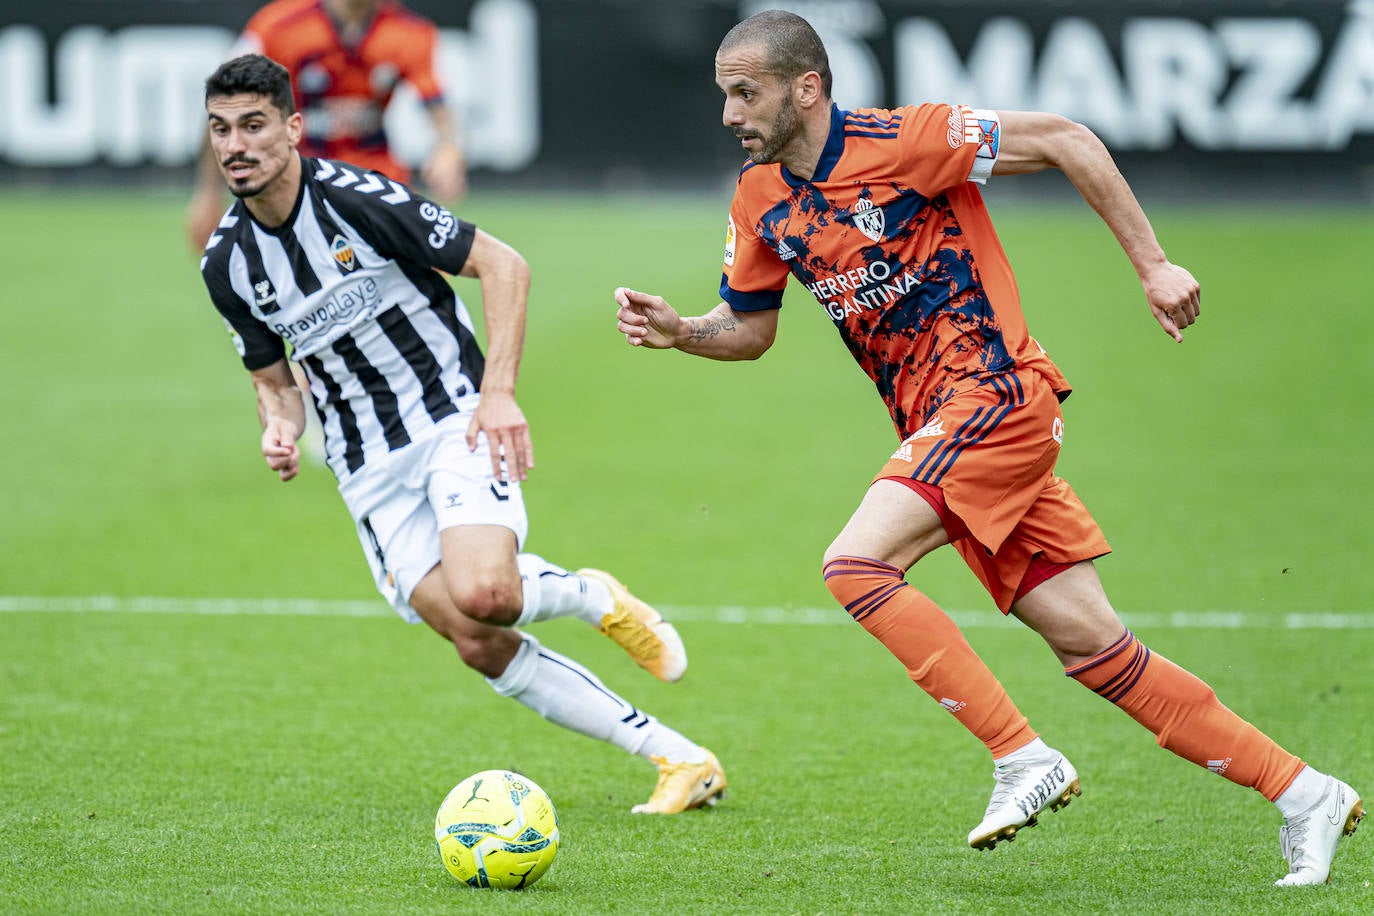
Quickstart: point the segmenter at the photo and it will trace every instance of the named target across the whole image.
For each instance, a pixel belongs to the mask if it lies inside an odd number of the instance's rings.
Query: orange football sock
[[[979,658],[956,625],[932,600],[906,583],[900,569],[873,559],[841,556],[826,564],[824,571],[826,585],[838,601],[905,666],[912,680],[951,713],[999,759],[1038,737],[994,675]]]
[[[1144,646],[1128,630],[1116,643],[1084,663],[1066,669],[1066,674],[1115,704],[1155,735],[1159,745],[1240,785],[1252,787],[1272,802],[1287,788],[1305,764],[1221,703],[1208,685],[1194,675]]]

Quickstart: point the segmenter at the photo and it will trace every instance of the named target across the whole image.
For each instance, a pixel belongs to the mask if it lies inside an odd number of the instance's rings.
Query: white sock
[[[676,762],[700,762],[706,759],[705,750],[613,693],[591,672],[574,661],[544,647],[527,632],[515,656],[502,674],[487,681],[498,694],[515,699],[549,721],[575,732],[611,743],[631,753],[646,757],[661,756]]]
[[[521,626],[536,622],[572,615],[592,625],[599,625],[603,616],[614,609],[614,603],[609,591],[601,582],[580,576],[548,562],[535,554],[522,553],[517,556],[523,591],[523,608],[514,625]]]
[[[1285,818],[1291,818],[1306,811],[1318,803],[1328,786],[1327,776],[1309,766],[1304,766],[1287,789],[1274,802]]]
[[[1043,741],[1039,736],[1029,743],[1002,757],[994,760],[996,766],[1027,760],[1043,758],[1054,753]]]

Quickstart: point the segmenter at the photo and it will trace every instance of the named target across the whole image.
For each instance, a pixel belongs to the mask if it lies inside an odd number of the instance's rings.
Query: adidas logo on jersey
[[[1224,775],[1233,759],[1228,757],[1223,759],[1209,759],[1206,765],[1208,770],[1218,775]]]
[[[920,429],[910,436],[907,441],[927,437],[934,437],[943,436],[944,432],[941,418],[937,416]]]
[[[944,435],[944,421],[937,416],[936,419],[931,420],[906,438],[908,443],[914,439],[923,439],[931,437],[934,435]]]
[[[940,705],[952,713],[957,713],[967,706],[966,702],[945,697],[939,701]]]
[[[779,258],[784,261],[788,261],[796,258],[797,254],[787,243],[785,240],[780,240],[776,250]]]
[[[912,461],[912,448],[910,443],[914,440],[926,437],[936,437],[945,435],[941,418],[937,416],[906,439],[892,456],[892,460]]]

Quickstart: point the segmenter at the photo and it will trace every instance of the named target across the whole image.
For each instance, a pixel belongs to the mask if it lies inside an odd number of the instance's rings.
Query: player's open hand
[[[483,391],[476,411],[466,433],[466,438],[470,451],[477,450],[479,433],[485,433],[489,446],[493,475],[499,480],[527,480],[528,470],[534,467],[533,449],[527,422],[513,395],[504,393]]]
[[[261,445],[263,455],[269,468],[277,473],[283,482],[293,479],[299,471],[300,459],[300,452],[296,441],[301,431],[289,420],[281,418],[272,418],[268,422],[262,434]]]
[[[666,349],[675,346],[682,321],[681,317],[663,298],[623,287],[618,287],[613,295],[619,307],[617,312],[618,328],[631,346],[645,346],[657,349]]]
[[[1151,311],[1165,332],[1179,342],[1183,341],[1182,330],[1196,322],[1200,313],[1200,286],[1188,270],[1166,261],[1142,279]]]
[[[462,150],[452,142],[438,142],[422,167],[422,176],[426,186],[437,201],[447,206],[455,205],[465,193],[467,184],[466,165]]]

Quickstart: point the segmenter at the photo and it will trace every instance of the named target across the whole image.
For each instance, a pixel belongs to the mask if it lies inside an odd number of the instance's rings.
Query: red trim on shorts
[[[1072,563],[1061,563],[1048,560],[1041,554],[1035,554],[1032,558],[1025,574],[1013,598],[1013,604],[1033,589],[1048,580],[1069,569],[1076,564]]]
[[[938,515],[948,537],[951,542],[971,535],[966,524],[948,508],[941,488],[925,482],[902,476],[888,476],[880,479],[891,480],[907,487],[922,497]],[[1037,553],[1032,558],[1011,603],[1019,600],[1032,590],[1052,578],[1069,569],[1076,564],[1051,561]]]
[[[966,524],[948,508],[941,487],[908,477],[896,476],[888,476],[880,479],[890,480],[904,485],[922,497],[938,515],[948,537],[951,542],[969,536],[970,532]]]

